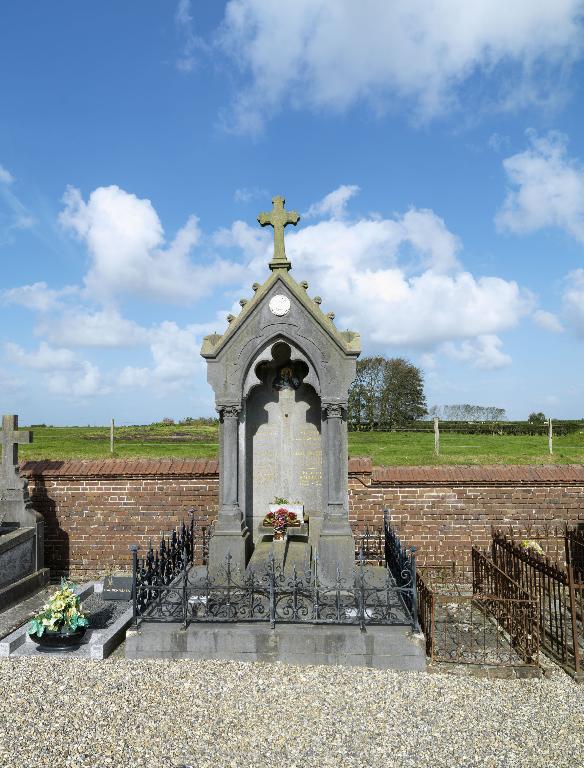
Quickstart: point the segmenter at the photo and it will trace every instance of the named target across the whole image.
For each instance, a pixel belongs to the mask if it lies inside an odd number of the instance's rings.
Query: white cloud
[[[579,337],[584,338],[584,269],[580,268],[570,272],[566,278],[566,286],[563,295],[563,309],[567,321]]]
[[[445,342],[485,337],[472,354],[486,364],[487,357],[502,364],[506,358],[490,337],[514,326],[533,309],[533,297],[515,282],[492,276],[475,276],[464,270],[459,261],[462,244],[433,211],[413,209],[393,218],[349,218],[320,221],[287,234],[286,247],[297,280],[305,278],[310,282],[310,295],[320,294],[326,301],[325,311],[332,309],[336,314],[335,326],[361,331],[366,348],[376,347],[388,352],[390,347],[414,348],[430,353]],[[260,239],[251,227],[239,221],[238,226],[222,233],[223,244],[244,249],[252,256],[249,272],[257,276],[264,269],[272,248],[271,239]]]
[[[471,76],[481,76],[491,84],[504,107],[541,100],[558,89],[558,81],[582,49],[581,0],[535,0],[529,3],[500,0],[401,0],[392,3],[385,0],[299,0],[284,13],[281,0],[229,0],[219,37],[219,45],[233,60],[241,76],[231,122],[235,130],[252,133],[260,131],[266,119],[286,104],[295,107],[345,109],[363,98],[380,110],[402,96],[411,102],[418,117],[427,118],[452,110]],[[464,98],[469,99],[477,89],[465,89]]]
[[[10,342],[4,344],[4,350],[7,357],[13,363],[23,368],[44,373],[43,380],[48,392],[54,395],[68,397],[89,397],[110,392],[110,387],[104,384],[100,371],[96,366],[88,361],[77,360],[73,352],[65,348],[54,348],[42,341],[37,350],[29,351],[14,343]],[[39,386],[38,379],[34,385]]]
[[[75,347],[130,347],[145,342],[148,337],[147,330],[136,323],[123,317],[118,310],[111,308],[93,311],[77,308],[64,311],[60,316],[53,316],[42,321],[37,327],[37,333],[45,336],[53,342]]]
[[[472,340],[467,340],[457,344],[450,342],[442,345],[442,352],[452,359],[470,363],[474,367],[486,370],[496,369],[509,365],[512,361],[510,356],[501,350],[502,342],[498,336],[491,334],[484,334]]]
[[[30,214],[26,207],[12,190],[11,186],[15,180],[13,176],[7,169],[0,165],[0,199],[3,201],[9,215],[0,217],[0,222],[4,217],[6,221],[0,228],[0,244],[7,244],[12,242],[15,231],[29,229],[33,227],[35,223],[34,219]]]
[[[514,282],[495,277],[475,277],[459,267],[456,255],[460,247],[459,241],[433,212],[414,210],[392,219],[321,222],[290,235],[287,240],[287,251],[296,271],[309,279],[313,289],[324,296],[337,314],[337,327],[359,329],[368,341],[381,345],[406,345],[426,347],[447,341],[496,333],[514,326],[531,307],[532,298]]]
[[[0,392],[1,390],[4,398],[8,395],[18,394],[22,395],[25,389],[25,382],[19,378],[13,375],[13,371],[9,372],[1,368],[0,369]]]
[[[83,361],[80,365],[78,369],[68,372],[58,372],[48,375],[46,380],[48,391],[52,394],[69,398],[74,397],[86,398],[106,394],[111,392],[111,388],[104,384],[100,371],[95,365],[87,361]]]
[[[66,370],[76,367],[75,356],[71,350],[64,348],[52,348],[46,342],[42,341],[36,351],[27,351],[18,345],[10,342],[5,344],[5,351],[10,359],[22,367],[45,371]]]
[[[546,227],[557,227],[564,230],[579,241],[584,243],[584,166],[567,156],[567,136],[557,132],[550,132],[543,138],[530,131],[529,135],[531,146],[525,151],[505,159],[503,163],[510,185],[504,204],[495,219],[499,229],[520,234],[534,232]]]
[[[203,46],[202,41],[194,34],[192,10],[191,0],[179,0],[175,13],[175,24],[182,43],[182,48],[180,57],[176,61],[177,70],[187,73],[192,72],[196,65],[195,52],[198,48]]]
[[[267,191],[258,187],[243,187],[235,190],[234,195],[235,202],[240,203],[247,203],[254,199],[262,197],[267,197],[268,195]]]
[[[509,147],[510,141],[509,137],[505,135],[500,134],[497,132],[492,133],[488,140],[487,145],[491,150],[497,153],[501,152]]]
[[[233,248],[242,251],[253,265],[265,269],[265,260],[267,251],[272,247],[273,235],[267,228],[253,227],[246,222],[240,220],[233,222],[230,228],[221,228],[214,233],[212,237],[213,244],[218,248]]]
[[[0,164],[0,183],[8,185],[13,184],[14,178],[10,172]]]
[[[121,294],[148,295],[158,300],[186,302],[196,299],[218,285],[228,284],[240,278],[241,270],[235,265],[220,259],[208,264],[194,264],[190,258],[193,248],[200,242],[201,234],[196,217],[192,215],[170,244],[164,248],[164,234],[160,220],[151,202],[146,199],[140,199],[116,186],[99,187],[91,193],[86,203],[77,189],[69,187],[64,197],[65,207],[59,218],[64,227],[71,230],[86,244],[91,260],[91,266],[85,280],[89,293],[105,302],[109,297]]]
[[[339,188],[328,194],[320,201],[310,206],[309,210],[303,215],[306,217],[318,216],[323,217],[329,216],[338,219],[343,218],[346,214],[346,207],[351,198],[355,196],[361,189],[356,185],[341,185]]]
[[[151,387],[157,394],[183,388],[187,386],[193,387],[197,378],[203,375],[203,364],[200,355],[200,339],[197,335],[197,328],[191,325],[181,329],[175,322],[165,321],[150,331],[150,349],[153,360],[152,368],[127,366],[122,370],[117,383],[123,387]]]
[[[548,311],[542,310],[536,310],[532,316],[535,323],[542,329],[555,333],[559,333],[564,330],[561,322],[557,315]]]
[[[78,289],[74,286],[70,286],[60,290],[56,290],[49,288],[45,282],[38,282],[36,283],[20,286],[3,291],[1,295],[4,302],[11,304],[19,305],[31,310],[44,313],[57,308],[61,306],[61,299],[66,296],[77,293]]]

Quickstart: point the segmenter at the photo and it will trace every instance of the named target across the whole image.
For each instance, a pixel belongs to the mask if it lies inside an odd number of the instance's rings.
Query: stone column
[[[231,566],[238,569],[243,573],[247,564],[249,532],[242,517],[238,496],[239,482],[239,469],[238,464],[239,444],[238,431],[240,406],[228,405],[218,407],[220,418],[220,504],[217,519],[209,545],[209,569],[211,577],[217,577],[219,570],[224,566],[227,553],[231,555]]]
[[[326,464],[327,487],[325,491],[325,503],[324,518],[318,547],[321,575],[329,582],[335,578],[338,564],[341,576],[345,581],[346,586],[351,586],[354,569],[354,541],[348,518],[348,471],[346,405],[338,403],[323,404],[323,411],[327,424],[325,432],[326,436],[323,460]]]

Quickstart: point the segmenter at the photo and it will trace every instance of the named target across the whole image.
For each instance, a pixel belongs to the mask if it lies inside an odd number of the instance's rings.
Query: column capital
[[[332,418],[343,418],[343,410],[346,409],[346,404],[342,403],[322,403],[322,408],[327,419]]]
[[[238,418],[240,411],[241,413],[242,408],[240,405],[232,404],[227,405],[217,405],[216,410],[222,418]]]

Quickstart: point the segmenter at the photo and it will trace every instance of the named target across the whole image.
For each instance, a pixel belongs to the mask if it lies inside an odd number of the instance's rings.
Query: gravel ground
[[[211,661],[144,661],[110,660],[103,662],[48,659],[0,660],[0,766],[7,768],[30,766],[116,768],[281,766],[292,768],[310,766],[417,766],[430,768],[480,766],[544,768],[581,765],[584,743],[584,690],[564,675],[547,680],[492,681],[436,674],[387,672],[335,667],[303,667]]]

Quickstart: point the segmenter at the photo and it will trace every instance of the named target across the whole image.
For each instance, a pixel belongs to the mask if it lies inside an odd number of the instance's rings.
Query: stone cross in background
[[[2,447],[2,472],[4,479],[4,483],[10,482],[13,477],[18,474],[18,445],[32,443],[33,435],[32,431],[18,431],[18,415],[3,415],[2,420],[2,431],[1,435]]]
[[[274,255],[272,260],[269,265],[272,270],[280,268],[290,269],[291,264],[286,257],[284,241],[284,228],[289,224],[296,225],[300,219],[299,213],[292,211],[286,211],[284,207],[285,203],[285,199],[281,196],[277,196],[272,199],[273,209],[268,213],[263,212],[259,214],[258,221],[262,227],[270,225],[274,228]]]

